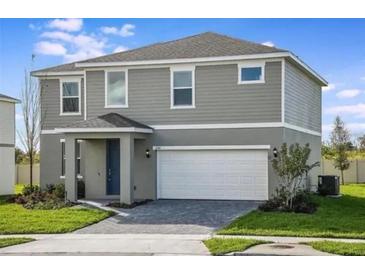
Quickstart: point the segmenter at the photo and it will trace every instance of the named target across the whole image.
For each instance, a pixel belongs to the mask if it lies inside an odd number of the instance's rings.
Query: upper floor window
[[[81,100],[80,95],[81,83],[81,79],[61,79],[60,86],[61,84],[61,96],[60,105],[61,109],[60,114],[63,115],[80,115],[81,113]]]
[[[263,62],[251,62],[247,61],[249,62],[243,63],[238,65],[238,83],[241,84],[248,84],[265,83],[265,63]]]
[[[105,107],[114,108],[124,108],[128,107],[128,91],[127,70],[120,70],[116,71],[105,71]]]
[[[195,108],[195,89],[194,85],[195,79],[195,73],[194,68],[185,68],[181,67],[183,68],[171,69],[171,108]]]

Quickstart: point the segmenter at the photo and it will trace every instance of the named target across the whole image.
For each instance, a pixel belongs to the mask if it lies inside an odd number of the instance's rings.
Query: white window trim
[[[81,115],[81,77],[63,77],[59,79],[60,85],[60,116],[74,116]],[[63,92],[63,83],[74,83],[72,82],[77,82],[78,84],[78,96],[66,96],[66,98],[76,98],[80,99],[77,101],[79,102],[78,107],[79,111],[77,112],[63,112],[63,97],[64,99]]]
[[[194,109],[195,107],[195,66],[172,66],[174,67],[170,67],[170,109]],[[192,86],[190,87],[180,87],[176,89],[192,88],[192,105],[180,106],[175,106],[174,103],[174,72],[178,72],[179,71],[191,71],[192,75]]]
[[[105,80],[105,99],[104,97],[105,103],[104,108],[128,108],[128,69],[125,69],[117,68],[115,69],[108,69],[104,70]],[[108,105],[107,103],[108,89],[107,91],[108,85],[107,76],[108,72],[124,72],[125,74],[125,104],[123,105]]]
[[[265,61],[248,61],[246,62],[238,63],[238,83],[239,85],[244,84],[261,84],[265,83]],[[261,67],[262,74],[260,80],[242,81],[241,74],[242,68],[252,68],[254,67]]]

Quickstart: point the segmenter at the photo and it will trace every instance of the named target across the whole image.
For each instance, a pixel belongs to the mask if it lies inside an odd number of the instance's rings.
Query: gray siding
[[[233,123],[281,122],[281,62],[266,62],[266,84],[237,85],[238,77],[237,65],[197,66],[195,78],[196,84],[196,109],[170,109],[170,68],[138,69],[129,69],[129,109],[117,109],[104,108],[105,87],[104,78],[104,71],[87,71],[87,112],[88,118],[94,117],[103,113],[116,112],[146,124],[166,124]]]
[[[59,79],[48,79],[44,80],[40,80],[41,90],[41,95],[42,125],[42,129],[53,129],[57,127],[61,127],[70,123],[83,120],[84,118],[84,101],[83,96],[84,82],[82,79],[81,86],[81,115],[69,116],[60,116],[60,83]]]
[[[286,60],[285,71],[285,122],[308,129],[321,132],[321,86],[306,74],[295,66],[287,61]]]
[[[56,134],[48,135],[43,135],[42,133],[40,141],[40,183],[41,187],[45,187],[48,184],[54,184],[65,181],[60,178],[61,174],[62,156],[62,150],[60,140],[65,137],[62,135],[54,135]]]
[[[309,144],[311,149],[311,152],[308,163],[311,164],[321,161],[321,136],[316,136],[290,129],[285,128],[283,136],[283,142],[290,144],[298,143],[302,145]],[[318,176],[321,172],[321,167],[317,167],[312,169],[309,175],[308,183],[312,190],[316,190],[318,185]]]

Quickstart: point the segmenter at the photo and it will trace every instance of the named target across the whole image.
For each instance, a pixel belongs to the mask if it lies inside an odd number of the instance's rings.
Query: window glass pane
[[[80,158],[76,160],[76,169],[77,175],[81,175],[81,159]]]
[[[176,71],[178,72],[174,72],[173,83],[174,81],[174,87],[192,87],[192,71]]]
[[[62,157],[61,162],[61,176],[64,176],[65,174],[65,144],[63,141],[61,144],[61,153]]]
[[[79,112],[79,98],[63,98],[63,111],[64,113],[71,112]]]
[[[174,106],[191,106],[192,104],[192,88],[189,88],[185,89],[174,89]]]
[[[250,81],[261,80],[262,72],[262,68],[260,67],[251,67],[249,68],[242,68],[241,71],[241,81]]]
[[[107,75],[107,105],[125,105],[126,103],[126,93],[125,76],[125,72],[108,72]]]
[[[79,86],[77,82],[64,82],[63,85],[63,96],[79,96],[78,87]]]
[[[81,154],[80,153],[81,149],[80,142],[76,142],[76,151],[75,155],[76,153],[76,158],[80,157]]]

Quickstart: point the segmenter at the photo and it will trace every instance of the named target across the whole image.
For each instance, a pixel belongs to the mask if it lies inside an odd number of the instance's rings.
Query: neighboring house
[[[1,94],[0,95],[0,195],[8,195],[14,193],[15,179],[15,104],[21,102],[14,98]]]
[[[121,202],[129,204],[138,199],[214,199],[237,200],[265,200],[274,192],[278,181],[273,171],[270,161],[273,157],[273,149],[280,147],[282,143],[309,143],[312,149],[311,161],[320,161],[321,133],[321,87],[328,84],[325,80],[291,52],[209,32],[193,36],[69,64],[62,65],[32,72],[40,79],[42,96],[41,169],[41,185],[52,184],[65,180],[67,196],[71,201],[77,198],[76,182],[79,178],[85,181],[87,198],[120,198]],[[310,179],[314,182],[321,169],[317,168],[311,174]]]

